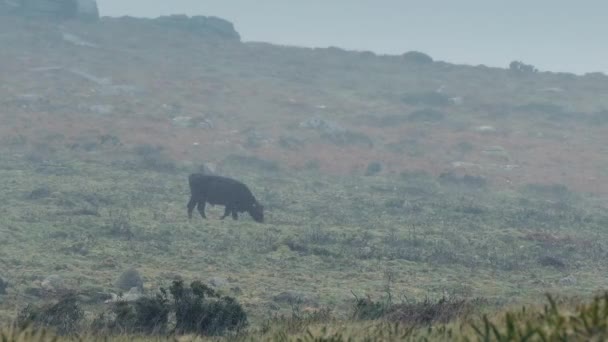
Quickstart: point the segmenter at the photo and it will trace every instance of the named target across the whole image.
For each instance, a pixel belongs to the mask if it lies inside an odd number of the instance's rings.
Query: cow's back
[[[239,207],[246,207],[256,200],[246,185],[236,180],[227,177],[199,174],[192,174],[189,178],[190,188],[193,196],[204,198],[208,203],[215,205],[226,205],[228,204]]]

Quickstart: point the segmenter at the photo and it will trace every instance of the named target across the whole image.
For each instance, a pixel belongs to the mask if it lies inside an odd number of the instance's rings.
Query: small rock
[[[558,87],[546,87],[548,88],[543,88],[539,89],[539,91],[544,92],[556,93],[560,93],[564,91],[562,88]]]
[[[576,285],[577,281],[577,280],[573,275],[569,275],[559,280],[559,284],[563,286],[571,286]]]
[[[121,274],[117,281],[116,280],[115,286],[121,289],[125,290],[129,290],[134,287],[138,288],[143,291],[143,280],[139,272],[135,268],[130,268]]]
[[[43,96],[36,94],[21,94],[16,96],[16,101],[20,104],[24,105],[36,103],[44,103],[48,102],[48,99],[47,99]]]
[[[144,91],[140,88],[133,85],[115,85],[110,84],[103,86],[100,90],[100,94],[105,96],[128,95],[135,95]]]
[[[53,292],[57,292],[66,289],[66,286],[64,280],[58,275],[50,275],[44,279],[41,283],[41,288],[46,291]]]
[[[211,286],[216,287],[216,288],[221,287],[227,283],[227,281],[225,278],[219,277],[213,277],[208,281]]]
[[[463,97],[453,97],[449,99],[450,102],[455,105],[462,105],[464,101]]]
[[[200,122],[197,123],[197,127],[204,129],[213,129],[215,126],[211,120],[212,119],[206,118],[204,118],[198,121]]]
[[[488,125],[484,125],[480,126],[476,126],[474,130],[478,132],[496,132],[496,128],[492,126]]]
[[[172,122],[173,126],[182,127],[191,127],[192,123],[192,117],[188,116],[177,116],[172,119]]]
[[[504,147],[500,146],[487,146],[482,152],[483,154],[502,160],[509,160],[510,158],[509,154],[505,149]]]
[[[325,120],[318,117],[314,117],[300,123],[299,125],[301,128],[314,129],[327,133],[332,134],[330,133],[344,132],[345,129],[334,122]]]
[[[88,107],[88,111],[92,113],[103,115],[105,115],[112,114],[114,111],[114,107],[111,105],[92,105]]]
[[[138,288],[137,287],[133,287],[127,292],[121,295],[118,295],[114,293],[110,293],[111,298],[105,301],[105,303],[111,303],[124,301],[125,302],[131,302],[136,301],[143,296],[143,295],[142,291]]]
[[[63,40],[74,45],[84,47],[88,47],[95,48],[99,47],[96,44],[88,42],[81,38],[76,35],[69,33],[65,33],[65,31],[62,35]]]

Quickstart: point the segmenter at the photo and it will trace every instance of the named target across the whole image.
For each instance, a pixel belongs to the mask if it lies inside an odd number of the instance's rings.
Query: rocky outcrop
[[[99,12],[96,0],[0,0],[0,15],[16,15],[30,17],[40,17],[64,20],[70,19],[99,20]]]

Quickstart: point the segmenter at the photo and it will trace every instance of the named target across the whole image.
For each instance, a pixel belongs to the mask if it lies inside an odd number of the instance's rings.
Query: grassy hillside
[[[402,57],[328,49],[308,49],[248,43],[197,34],[136,19],[104,19],[99,24],[34,22],[4,16],[0,22],[0,152],[0,277],[9,284],[4,295],[0,290],[0,321],[9,322],[25,304],[53,301],[69,290],[76,292],[89,320],[104,309],[121,273],[134,266],[143,277],[145,292],[152,294],[178,277],[206,282],[243,304],[253,327],[276,315],[329,309],[336,319],[352,318],[356,297],[380,299],[390,294],[396,302],[439,298],[484,299],[484,308],[540,301],[544,292],[584,296],[605,288],[608,216],[606,212],[608,162],[605,133],[608,126],[608,77],[595,74],[582,77],[567,74],[515,72],[511,70],[408,61]],[[205,162],[215,163],[219,173],[244,180],[267,209],[267,224],[257,224],[244,214],[239,221],[218,221],[223,208],[208,208],[210,220],[186,220],[187,176]],[[49,285],[51,274],[61,281]]]

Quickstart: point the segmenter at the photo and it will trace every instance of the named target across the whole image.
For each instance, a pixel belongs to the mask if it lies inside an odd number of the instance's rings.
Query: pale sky
[[[569,0],[417,0],[173,0],[97,0],[102,15],[148,17],[170,14],[217,16],[232,21],[244,41],[260,41],[288,45],[311,47],[335,46],[351,50],[368,50],[383,54],[398,54],[413,50],[425,52],[435,59],[455,63],[506,67],[513,59],[534,65],[541,70],[581,73],[600,71],[608,74],[608,12],[608,1],[602,0],[573,1]]]

